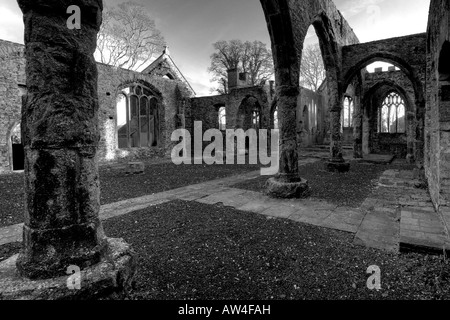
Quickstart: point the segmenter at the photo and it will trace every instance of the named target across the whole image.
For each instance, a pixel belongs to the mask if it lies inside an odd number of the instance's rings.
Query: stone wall
[[[186,126],[188,128],[193,129],[194,121],[202,121],[203,125],[203,131],[210,129],[219,129],[218,112],[220,107],[226,107],[226,125],[227,129],[235,129],[238,124],[238,112],[244,100],[250,97],[257,99],[261,109],[261,128],[270,128],[270,106],[272,99],[268,91],[268,86],[256,86],[254,87],[234,88],[230,90],[229,94],[216,96],[206,97],[192,98],[190,102],[190,109],[187,113]]]
[[[24,46],[19,44],[0,40],[0,174],[12,171],[12,155],[11,132],[21,121],[21,96],[24,92],[25,84],[25,69]]]
[[[401,69],[404,74],[411,82],[401,81],[406,83],[406,90],[411,84],[414,92],[413,103],[415,110],[414,118],[409,114],[409,125],[408,150],[408,159],[415,160],[418,167],[423,167],[424,149],[424,128],[425,106],[425,93],[426,55],[426,33],[419,34],[370,42],[366,43],[347,46],[343,48],[343,59],[342,63],[343,79],[344,86],[349,85],[360,72],[364,68],[372,62],[381,61],[394,64]],[[363,146],[364,151],[368,151],[367,146]],[[393,78],[393,83],[397,80]],[[403,87],[401,82],[399,87]]]
[[[305,88],[301,88],[300,95],[298,99],[297,116],[298,129],[301,135],[300,144],[302,147],[323,144],[329,135],[329,107],[326,103],[326,99],[325,94],[319,92],[315,92]]]
[[[414,89],[410,79],[406,76],[404,72],[398,70],[396,71],[386,71],[382,72],[366,73],[363,78],[363,109],[365,113],[365,118],[363,139],[363,143],[369,146],[369,153],[386,153],[395,155],[400,158],[413,158],[415,153],[414,149],[417,145],[415,141],[418,125],[415,117],[417,108]],[[378,111],[388,93],[393,92],[399,93],[406,105],[406,132],[403,134],[387,134],[378,132]]]
[[[428,31],[427,64],[427,103],[426,107],[425,140],[425,167],[426,173],[429,183],[430,194],[436,207],[440,210],[447,213],[445,216],[449,219],[448,224],[450,227],[450,110],[450,3],[446,0],[432,0],[431,2]]]
[[[171,133],[175,130],[177,119],[181,104],[193,95],[183,82],[113,67],[102,64],[97,64],[98,74],[98,91],[100,107],[99,122],[101,137],[98,153],[100,162],[110,162],[125,161],[137,159],[147,159],[153,157],[162,157],[170,155],[171,149],[176,144],[170,141]],[[161,143],[158,147],[146,148],[118,149],[116,100],[119,90],[133,83],[143,83],[156,92],[161,104],[160,109],[161,119],[160,123]],[[21,115],[21,96],[25,89],[25,61],[23,45],[0,40],[0,173],[12,172],[12,161],[11,130],[20,123]]]
[[[98,64],[99,77],[98,86],[98,91],[100,103],[100,126],[102,134],[99,151],[101,162],[110,161],[125,161],[139,159],[145,159],[153,157],[163,157],[169,155],[174,144],[171,141],[171,133],[175,130],[178,111],[178,105],[181,103],[180,98],[177,94],[177,86],[181,94],[181,98],[186,98],[190,97],[189,91],[181,81],[172,80],[160,77],[148,75],[133,71],[115,68],[104,64]],[[119,91],[125,87],[134,83],[140,83],[144,84],[154,91],[160,100],[160,120],[161,144],[157,147],[143,148],[117,149],[118,144],[116,126],[117,117],[116,108],[116,99]]]

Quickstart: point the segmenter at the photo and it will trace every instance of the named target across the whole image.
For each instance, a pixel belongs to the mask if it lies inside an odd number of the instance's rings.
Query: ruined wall
[[[99,113],[99,124],[101,135],[98,153],[100,162],[119,161],[126,161],[136,159],[146,159],[158,156],[168,156],[175,144],[170,141],[171,134],[175,129],[180,102],[180,93],[183,100],[191,97],[192,93],[181,81],[167,79],[113,67],[102,64],[97,64],[98,74],[98,91],[100,108]],[[118,149],[117,126],[116,98],[119,90],[135,82],[143,82],[157,93],[161,103],[160,112],[161,116],[160,129],[162,142],[158,147],[146,148]],[[12,171],[11,131],[21,120],[21,95],[25,89],[25,58],[23,54],[24,49],[23,45],[0,40],[0,174]]]
[[[367,118],[365,119],[368,124],[363,138],[365,144],[368,144],[370,153],[386,154],[386,153],[395,155],[400,158],[405,159],[409,154],[412,158],[415,153],[414,149],[415,145],[415,135],[418,125],[415,116],[418,108],[415,102],[415,95],[414,88],[409,78],[401,71],[387,71],[370,73],[366,73],[363,79],[363,109]],[[406,123],[406,132],[401,134],[387,134],[378,132],[378,112],[388,93],[394,91],[401,96],[405,103],[406,111],[405,117]]]
[[[391,63],[399,67],[410,81],[414,91],[415,119],[410,121],[416,126],[410,132],[414,131],[413,135],[410,139],[413,144],[408,147],[408,157],[416,161],[418,167],[423,167],[424,151],[424,127],[425,105],[425,93],[426,55],[426,33],[418,34],[347,46],[343,48],[343,80],[344,86],[350,84],[353,78],[364,68],[372,62],[381,61]],[[362,148],[367,152],[367,145]]]
[[[444,215],[448,219],[447,223],[450,227],[450,113],[450,3],[446,0],[432,0],[430,10],[428,30],[427,63],[427,103],[426,107],[425,140],[425,167],[426,173],[429,183],[430,194],[435,205]]]
[[[98,86],[98,91],[100,103],[100,111],[99,118],[102,135],[99,150],[101,162],[108,161],[126,161],[130,160],[151,158],[157,156],[161,157],[169,155],[174,144],[171,141],[171,134],[175,129],[177,119],[179,100],[176,93],[177,85],[180,90],[183,97],[189,97],[190,93],[181,81],[177,81],[148,75],[133,71],[115,68],[104,64],[98,64],[99,77]],[[116,126],[117,117],[116,108],[116,101],[117,95],[120,90],[128,85],[140,82],[146,85],[155,92],[161,104],[160,109],[160,129],[162,142],[158,147],[142,148],[118,149],[118,142]]]
[[[18,85],[25,87],[25,69],[24,46],[19,44],[0,40],[0,173],[8,172],[12,170],[12,155],[11,132],[16,125],[20,123],[21,115],[21,95],[24,93]]]
[[[297,116],[298,130],[300,134],[300,146],[305,147],[319,144],[323,144],[325,139],[329,136],[329,109],[326,103],[326,99],[323,93],[317,93],[305,88],[301,88],[301,92],[298,99]]]
[[[239,108],[245,99],[249,97],[253,97],[257,99],[261,108],[261,128],[270,128],[270,109],[271,97],[268,93],[268,87],[256,86],[255,87],[235,88],[230,90],[229,94],[216,96],[206,97],[192,98],[190,102],[190,109],[187,116],[186,127],[191,128],[192,130],[194,121],[202,121],[203,125],[203,131],[210,129],[219,129],[218,114],[219,108],[224,106],[226,109],[226,125],[227,129],[235,129],[237,125]]]
[[[417,91],[418,98],[424,98],[424,91],[426,68],[426,33],[411,35],[346,46],[343,49],[342,69],[344,78],[344,85],[348,85],[359,71],[371,63],[377,61],[383,61],[395,64],[398,67],[410,78]]]

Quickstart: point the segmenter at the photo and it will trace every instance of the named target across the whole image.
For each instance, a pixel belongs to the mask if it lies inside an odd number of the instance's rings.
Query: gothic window
[[[381,107],[379,110],[379,133],[406,133],[406,109],[405,104],[403,100],[400,95],[394,92],[390,92],[387,96],[383,102]]]
[[[219,120],[219,129],[222,130],[226,130],[226,108],[224,107],[220,107],[218,114]]]
[[[256,106],[252,111],[252,125],[254,129],[256,129],[260,128],[260,111]]]
[[[118,148],[128,148],[149,147],[158,146],[159,136],[159,111],[157,98],[151,93],[150,89],[140,84],[136,84],[121,90],[117,98],[117,116]]]
[[[344,98],[344,102],[342,114],[342,124],[343,128],[352,128],[353,126],[354,102],[353,104],[353,98],[345,96],[347,97]]]

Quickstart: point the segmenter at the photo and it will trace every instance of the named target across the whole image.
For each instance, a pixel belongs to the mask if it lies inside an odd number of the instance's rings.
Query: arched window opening
[[[319,39],[317,35],[315,27],[311,25],[308,30],[304,42],[304,47],[302,51],[302,57],[300,69],[300,85],[305,88],[309,89],[315,92],[317,92],[324,81],[326,77],[326,72],[323,58],[319,43]],[[311,109],[310,109],[311,113],[315,112]]]
[[[255,105],[252,111],[252,126],[255,130],[256,129],[260,128],[260,110]]]
[[[24,170],[24,149],[21,138],[21,124],[19,123],[12,129],[11,134],[12,157],[12,167],[13,171],[19,171]]]
[[[317,105],[318,104],[314,103],[314,124],[316,125],[314,125],[317,129],[318,123],[318,112]]]
[[[153,147],[158,145],[159,137],[159,115],[158,100],[153,95],[150,89],[140,84],[136,84],[121,90],[117,98],[116,108],[117,112],[118,147],[122,149],[126,148]]]
[[[382,104],[379,110],[379,133],[388,133],[392,134],[399,133],[406,133],[406,108],[405,103],[398,93],[392,92],[387,95]]]
[[[304,131],[309,132],[310,130],[310,119],[309,110],[307,105],[305,105],[303,109],[303,115],[304,127]]]
[[[383,72],[398,71],[401,69],[396,66],[390,63],[379,61],[377,61],[367,65],[366,70],[367,72],[372,73]]]
[[[274,129],[279,129],[279,123],[278,112],[278,108],[276,108],[273,114],[274,124]]]
[[[218,114],[219,128],[221,131],[226,130],[226,108],[224,107],[220,107]]]
[[[344,128],[352,128],[353,126],[354,105],[353,100],[351,97],[345,96],[344,101],[341,119],[343,129]]]

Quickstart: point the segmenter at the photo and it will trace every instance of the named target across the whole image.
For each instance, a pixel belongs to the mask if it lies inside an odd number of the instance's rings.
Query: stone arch
[[[247,130],[251,128],[258,129],[262,129],[263,119],[263,110],[262,105],[259,99],[253,95],[247,95],[242,99],[238,108],[237,115],[236,127],[241,129]]]
[[[377,83],[368,90],[365,94],[363,98],[363,105],[367,105],[368,101],[373,94],[377,91],[384,87],[386,91],[394,91],[398,93],[406,103],[410,111],[414,110],[413,107],[414,107],[414,103],[410,98],[405,89],[394,82],[390,80],[385,80]]]
[[[7,144],[9,159],[9,165],[10,171],[19,171],[24,169],[24,157],[23,142],[19,144],[14,144],[12,140],[14,131],[19,130],[21,133],[21,121],[14,121],[9,127],[7,133],[6,140],[7,138]]]
[[[389,80],[384,80],[372,86],[364,95],[362,105],[365,106],[364,113],[365,115],[362,142],[364,146],[365,153],[371,152],[375,150],[390,148],[390,152],[409,159],[414,159],[416,145],[415,144],[414,116],[410,116],[415,112],[415,105],[408,94],[405,89],[394,82]],[[405,104],[405,122],[406,130],[404,133],[390,134],[391,138],[379,132],[379,109],[385,98],[392,93],[398,94]],[[387,139],[391,139],[388,141],[383,141]]]
[[[393,54],[380,52],[376,53],[369,54],[365,57],[356,63],[350,68],[344,77],[344,88],[347,88],[350,84],[353,78],[358,75],[361,70],[372,63],[377,61],[386,62],[395,65],[401,69],[410,80],[414,89],[418,106],[425,107],[425,97],[424,90],[422,82],[418,76],[416,70],[407,62],[402,58]]]
[[[225,130],[228,123],[228,119],[226,118],[228,117],[227,110],[228,112],[227,107],[225,103],[217,103],[213,105],[214,111],[215,109],[214,116],[217,121],[217,127],[221,130]],[[222,127],[221,122],[222,112],[224,113],[223,117],[225,118],[224,126],[225,128]]]
[[[297,100],[299,93],[299,77],[303,46],[308,28],[313,25],[319,38],[321,50],[327,72],[327,80],[332,84],[328,86],[330,100],[331,120],[333,124],[331,148],[331,157],[335,163],[343,161],[340,142],[340,132],[339,128],[341,107],[339,102],[340,92],[339,78],[340,74],[340,63],[342,55],[341,48],[346,45],[360,43],[355,34],[331,0],[311,0],[299,1],[277,0],[261,0],[271,39],[274,61],[280,119],[280,134],[281,138],[280,153],[280,180],[298,181],[297,113]]]
[[[410,162],[415,160],[419,168],[422,164],[424,155],[423,153],[425,134],[424,136],[425,118],[425,93],[423,84],[418,75],[418,71],[399,55],[385,52],[379,52],[377,53],[373,53],[366,56],[356,63],[349,69],[344,78],[344,86],[347,86],[355,76],[359,76],[361,69],[374,62],[379,61],[390,63],[400,68],[410,81],[414,90],[415,98],[415,103],[410,105],[416,105],[415,116],[416,125],[414,131],[414,153],[410,154],[408,150],[408,155]]]
[[[439,79],[440,83],[449,83],[450,81],[450,59],[449,61],[450,53],[450,41],[445,41],[442,46],[439,57],[439,66],[438,64]]]

